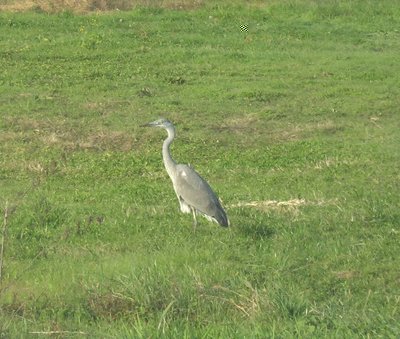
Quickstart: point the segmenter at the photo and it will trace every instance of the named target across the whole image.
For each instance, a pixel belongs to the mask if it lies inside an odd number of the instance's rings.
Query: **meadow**
[[[3,7],[0,16],[0,209],[3,246],[0,291],[0,338],[28,337],[169,338],[396,338],[400,336],[400,112],[400,5],[394,1],[273,0],[264,2],[182,1],[178,7],[172,1],[152,7],[145,3],[122,10],[100,11],[47,10],[39,6],[16,12]],[[202,218],[195,232],[190,215],[181,214],[172,186],[162,163],[161,146],[166,132],[138,127],[161,116],[175,122],[178,136],[171,148],[177,162],[192,164],[220,195],[232,225],[227,230]]]

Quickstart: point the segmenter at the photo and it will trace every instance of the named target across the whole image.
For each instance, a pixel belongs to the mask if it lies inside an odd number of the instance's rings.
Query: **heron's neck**
[[[166,128],[168,135],[167,139],[164,140],[163,145],[162,152],[164,164],[167,171],[170,177],[173,178],[173,175],[172,175],[175,170],[176,164],[175,160],[171,157],[170,150],[170,145],[174,139],[175,137],[175,130],[173,126]]]

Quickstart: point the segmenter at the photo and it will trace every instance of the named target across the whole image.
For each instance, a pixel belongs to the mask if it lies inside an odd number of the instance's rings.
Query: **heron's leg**
[[[193,225],[194,230],[196,230],[197,222],[196,214],[196,210],[193,208],[191,208],[194,220]]]

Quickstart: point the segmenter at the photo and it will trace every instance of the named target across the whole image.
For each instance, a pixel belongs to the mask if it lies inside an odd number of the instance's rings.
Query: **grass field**
[[[200,2],[192,6],[135,7],[132,11],[90,12],[79,14],[69,11],[48,13],[43,8],[20,12],[0,11],[0,205],[6,227],[0,294],[0,337],[84,337],[119,338],[138,337],[201,338],[330,337],[395,338],[400,336],[400,132],[400,5],[388,0],[376,1],[283,1],[273,0],[228,6],[220,2]],[[233,227],[224,229],[203,219],[194,233],[190,215],[181,215],[171,184],[162,164],[161,146],[165,131],[142,129],[138,126],[163,115],[176,123],[178,136],[171,150],[178,162],[191,163],[211,184],[225,205]]]

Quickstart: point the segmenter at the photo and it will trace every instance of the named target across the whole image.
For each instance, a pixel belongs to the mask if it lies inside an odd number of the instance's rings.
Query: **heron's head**
[[[142,125],[142,127],[155,127],[166,128],[173,127],[173,124],[168,120],[164,118],[160,118],[160,119],[154,121],[146,124]]]

